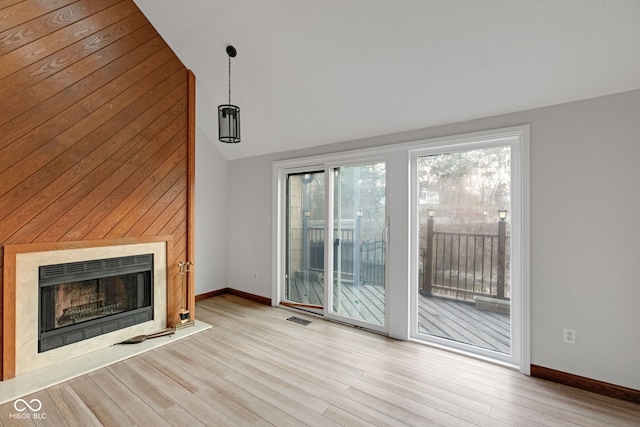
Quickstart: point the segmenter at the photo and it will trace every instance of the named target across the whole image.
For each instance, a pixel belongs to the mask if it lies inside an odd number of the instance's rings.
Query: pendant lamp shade
[[[229,58],[228,74],[229,92],[229,100],[228,104],[218,105],[219,140],[224,143],[240,143],[240,107],[231,104],[231,58],[236,56],[237,52],[233,46],[227,46],[226,51]]]
[[[220,141],[226,143],[240,143],[240,110],[238,106],[227,104],[223,104],[218,107],[219,138]]]

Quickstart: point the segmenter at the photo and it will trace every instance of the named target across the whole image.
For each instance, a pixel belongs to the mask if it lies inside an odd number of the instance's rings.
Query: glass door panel
[[[337,167],[332,169],[333,210],[332,214],[333,224],[332,273],[331,278],[332,288],[329,294],[328,315],[337,317],[352,323],[361,323],[383,327],[385,323],[385,297],[386,247],[385,239],[386,221],[386,162],[378,162],[366,164]]]
[[[323,308],[324,300],[324,251],[325,229],[324,224],[325,210],[324,171],[288,174],[286,182],[286,266],[284,293],[284,301],[296,304],[319,308]]]
[[[419,259],[417,332],[429,336],[507,355],[511,354],[511,256],[509,231],[511,198],[511,146],[500,146],[417,157],[418,191]]]

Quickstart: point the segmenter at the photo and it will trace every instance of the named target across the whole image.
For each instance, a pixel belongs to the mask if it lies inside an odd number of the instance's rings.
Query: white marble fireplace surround
[[[167,311],[166,242],[144,243],[35,252],[19,253],[16,257],[16,360],[15,372],[17,376],[39,369],[57,364],[107,347],[137,335],[155,332],[164,328],[167,323]],[[154,254],[154,295],[153,320],[38,354],[38,297],[39,293],[38,266],[144,254]]]

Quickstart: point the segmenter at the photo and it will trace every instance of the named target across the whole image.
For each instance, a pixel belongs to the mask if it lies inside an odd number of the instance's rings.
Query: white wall
[[[638,307],[640,300],[640,188],[640,90],[599,98],[414,131],[229,162],[228,233],[228,287],[271,298],[271,227],[265,219],[271,213],[271,163],[276,160],[466,133],[525,124],[531,124],[531,360],[533,364],[640,390],[640,369],[636,366],[640,356],[640,311]],[[562,331],[564,327],[576,330],[576,345],[563,344]],[[253,279],[252,272],[258,272],[258,279]]]
[[[227,162],[215,146],[215,143],[208,139],[198,128],[196,134],[196,160],[195,219],[196,223],[195,254],[195,294],[198,295],[227,287],[227,206],[228,178],[228,167]]]
[[[266,297],[271,299],[271,226],[268,222],[268,218],[271,214],[271,161],[264,157],[255,157],[237,161],[229,161],[229,219],[227,225],[229,238],[227,243],[228,257],[228,286],[235,289]]]

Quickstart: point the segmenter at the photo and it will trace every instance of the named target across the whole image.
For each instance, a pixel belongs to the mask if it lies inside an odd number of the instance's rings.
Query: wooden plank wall
[[[169,317],[175,319],[182,304],[181,287],[177,279],[177,261],[187,259],[187,221],[188,71],[131,0],[0,0],[0,245],[93,240],[168,235],[173,235],[173,250],[169,260]]]

